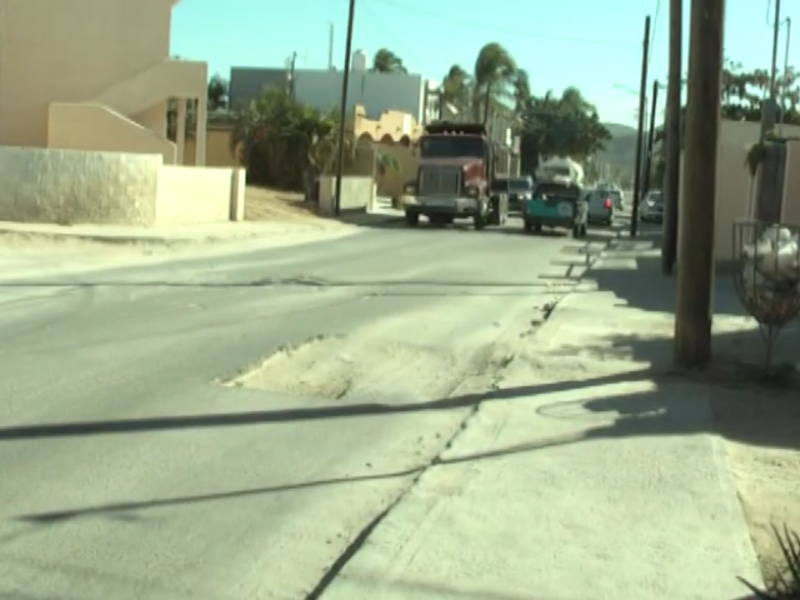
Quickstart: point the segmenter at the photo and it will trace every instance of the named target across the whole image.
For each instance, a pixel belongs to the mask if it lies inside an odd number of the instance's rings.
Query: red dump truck
[[[428,125],[415,146],[420,162],[416,178],[406,184],[402,201],[408,226],[417,226],[422,215],[435,225],[447,225],[458,219],[471,219],[476,229],[482,229],[488,225],[503,225],[508,215],[508,194],[493,192],[493,181],[496,177],[496,166],[500,161],[498,147],[490,140],[485,126],[481,124],[440,122]]]

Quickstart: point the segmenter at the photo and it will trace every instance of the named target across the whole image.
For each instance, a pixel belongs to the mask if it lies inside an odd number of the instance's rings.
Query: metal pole
[[[661,259],[662,257],[662,274],[669,275],[673,274],[677,256],[677,239],[679,214],[681,142],[682,128],[681,101],[682,79],[682,17],[683,0],[670,0],[669,66],[665,136],[666,136],[666,158],[664,184],[665,210],[664,214]]]
[[[767,96],[768,100],[763,103],[762,108],[761,129],[760,133],[762,142],[765,139],[769,131],[774,127],[776,120],[776,92],[777,62],[780,26],[780,0],[774,0],[775,4],[775,11],[773,29],[773,43],[770,82]]]
[[[771,67],[770,86],[770,91],[769,96],[771,100],[776,100],[776,88],[777,68],[779,37],[781,23],[780,16],[780,0],[773,0],[775,3],[775,12],[773,32],[773,42]]]
[[[711,328],[713,305],[714,265],[714,224],[718,143],[720,116],[721,71],[723,62],[724,18],[725,0],[693,0],[691,13],[688,100],[687,104],[685,157],[678,257],[677,284],[673,357],[677,368],[706,368],[711,360]]]
[[[648,63],[650,29],[651,19],[649,14],[645,20],[643,50],[641,72],[639,111],[637,143],[635,165],[633,202],[633,206],[630,230],[631,237],[637,236],[640,195],[641,191],[641,178],[644,122],[646,107],[646,95]]]
[[[346,41],[342,89],[341,96],[340,116],[336,180],[335,184],[334,215],[339,216],[341,208],[341,198],[342,180],[344,165],[345,136],[347,112],[347,101],[349,81],[353,31],[355,11],[355,0],[350,0]]]
[[[779,124],[779,133],[782,134],[782,128],[785,116],[786,108],[786,94],[789,82],[788,73],[788,65],[791,35],[791,18],[787,16],[786,20],[787,32],[786,37],[783,76],[783,84],[781,90],[781,104]]]
[[[655,122],[659,84],[658,80],[654,80],[653,85],[650,113],[650,117],[644,174],[643,192],[646,194],[650,188],[650,181],[652,165],[653,150],[655,130]]]
[[[329,42],[328,65],[328,70],[331,71],[333,70],[333,64],[334,42],[334,25],[331,21],[329,24]]]
[[[292,98],[295,98],[295,83],[296,63],[298,54],[295,50],[292,55],[290,64],[289,85],[289,93]]]

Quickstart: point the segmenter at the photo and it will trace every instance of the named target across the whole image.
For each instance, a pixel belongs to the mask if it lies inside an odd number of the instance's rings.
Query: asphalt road
[[[516,345],[524,341],[608,239],[608,233],[592,235],[587,243],[558,235],[525,236],[514,219],[504,230],[365,229],[353,236],[319,244],[239,253],[229,250],[214,257],[0,285],[0,566],[0,598],[11,600],[182,600],[314,597],[362,540],[361,535],[458,433],[482,394],[494,386]]]

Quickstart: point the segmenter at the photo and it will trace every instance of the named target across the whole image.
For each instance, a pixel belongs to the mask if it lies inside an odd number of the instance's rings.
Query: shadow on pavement
[[[696,394],[687,394],[686,382],[668,376],[657,378],[657,390],[576,402],[559,402],[538,407],[537,413],[546,418],[586,421],[595,426],[577,432],[483,452],[442,459],[401,471],[290,483],[216,493],[99,505],[21,515],[16,520],[44,524],[56,523],[84,517],[109,516],[130,511],[169,506],[217,501],[317,487],[416,476],[431,465],[442,466],[503,457],[546,448],[594,440],[638,436],[702,434],[715,431],[705,403],[699,402]],[[147,418],[116,421],[57,424],[3,428],[0,432],[0,441],[58,437],[164,431],[191,428],[255,425],[306,419],[344,418],[363,415],[388,416],[396,413],[469,407],[483,401],[505,401],[561,391],[604,386],[615,383],[652,380],[654,374],[649,369],[602,377],[505,389],[481,395],[466,395],[407,406],[369,404],[212,415]],[[785,428],[785,436],[774,430],[767,436],[765,431],[729,428],[723,423],[718,433],[744,443],[799,448],[798,428]]]

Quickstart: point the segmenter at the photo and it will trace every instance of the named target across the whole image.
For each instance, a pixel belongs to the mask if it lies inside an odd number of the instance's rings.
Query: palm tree
[[[492,42],[485,45],[480,51],[475,64],[474,75],[474,96],[473,109],[475,119],[481,121],[485,124],[488,123],[490,108],[492,99],[498,99],[508,92],[508,87],[513,85],[515,75],[518,70],[514,59],[503,46],[496,42]],[[480,108],[481,102],[483,106],[482,117]]]
[[[517,116],[520,116],[530,107],[532,98],[531,96],[530,81],[528,72],[523,69],[518,69],[514,77],[514,96],[515,112]]]
[[[402,59],[389,49],[385,48],[381,48],[375,53],[371,70],[375,72],[386,73],[407,73],[407,69],[404,65]]]
[[[459,64],[453,64],[449,70],[442,83],[441,90],[440,102],[455,107],[459,114],[463,114],[470,107],[471,89],[472,82],[469,75]]]

